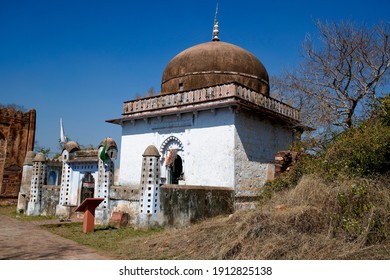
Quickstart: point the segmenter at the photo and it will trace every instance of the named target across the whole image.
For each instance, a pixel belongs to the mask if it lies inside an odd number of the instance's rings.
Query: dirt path
[[[106,260],[110,258],[98,253],[92,249],[56,235],[39,228],[37,223],[19,221],[6,216],[0,215],[0,259],[17,260],[37,260],[41,259],[46,260]]]

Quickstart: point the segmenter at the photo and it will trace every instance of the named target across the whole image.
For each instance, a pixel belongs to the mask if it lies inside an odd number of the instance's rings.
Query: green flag
[[[100,159],[104,162],[106,161],[107,157],[106,150],[107,142],[107,140],[104,144],[103,148],[100,154]]]

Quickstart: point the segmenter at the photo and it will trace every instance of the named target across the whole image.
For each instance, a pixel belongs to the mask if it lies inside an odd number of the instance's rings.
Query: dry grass
[[[185,229],[169,229],[157,235],[150,236],[135,244],[129,240],[124,240],[120,243],[122,248],[129,248],[128,252],[123,252],[120,258],[130,258],[134,257],[130,250],[140,252],[136,258],[149,259],[390,259],[390,243],[386,234],[381,240],[377,239],[371,242],[369,236],[374,233],[373,221],[379,216],[385,223],[384,228],[389,233],[390,197],[390,191],[388,187],[388,181],[382,182],[371,180],[345,180],[341,179],[330,185],[320,180],[309,177],[304,177],[296,188],[278,193],[266,204],[255,210],[238,211],[228,217],[220,217],[201,222]],[[348,193],[352,187],[364,183],[369,191],[367,195],[372,207],[361,215],[361,233],[352,240],[349,232],[339,226],[336,222],[340,215],[347,216],[341,212],[338,200],[339,194]]]
[[[80,224],[51,225],[47,229],[62,236],[95,248],[117,259],[288,259],[314,260],[319,259],[390,259],[390,239],[387,235],[390,231],[390,180],[386,176],[376,180],[340,178],[332,183],[325,183],[322,179],[304,176],[295,188],[278,192],[271,199],[255,210],[240,210],[229,216],[223,216],[203,221],[186,228],[177,229],[173,228],[143,231],[130,228],[121,229],[99,228],[92,234],[82,234]]]

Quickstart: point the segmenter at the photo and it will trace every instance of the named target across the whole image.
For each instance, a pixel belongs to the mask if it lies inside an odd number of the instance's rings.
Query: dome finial
[[[214,24],[213,32],[212,41],[220,41],[219,36],[218,38],[219,31],[217,15],[218,15],[218,1],[217,3],[215,15]]]

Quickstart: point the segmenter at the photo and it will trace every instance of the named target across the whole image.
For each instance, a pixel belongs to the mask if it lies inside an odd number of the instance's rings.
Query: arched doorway
[[[162,174],[166,174],[161,177],[162,183],[173,184],[179,184],[179,180],[184,180],[185,164],[184,151],[184,147],[181,141],[177,137],[173,136],[170,136],[165,139],[161,145],[160,150],[162,157],[160,158],[161,162],[161,166]]]
[[[181,181],[182,179],[183,171],[183,167],[182,158],[178,155],[176,155],[175,159],[170,164],[168,167],[169,176],[168,181],[169,184],[178,184],[180,179]]]
[[[82,181],[81,190],[81,196],[80,203],[81,203],[87,198],[93,198],[94,196],[95,181],[91,173],[90,172],[86,172],[83,177]]]

